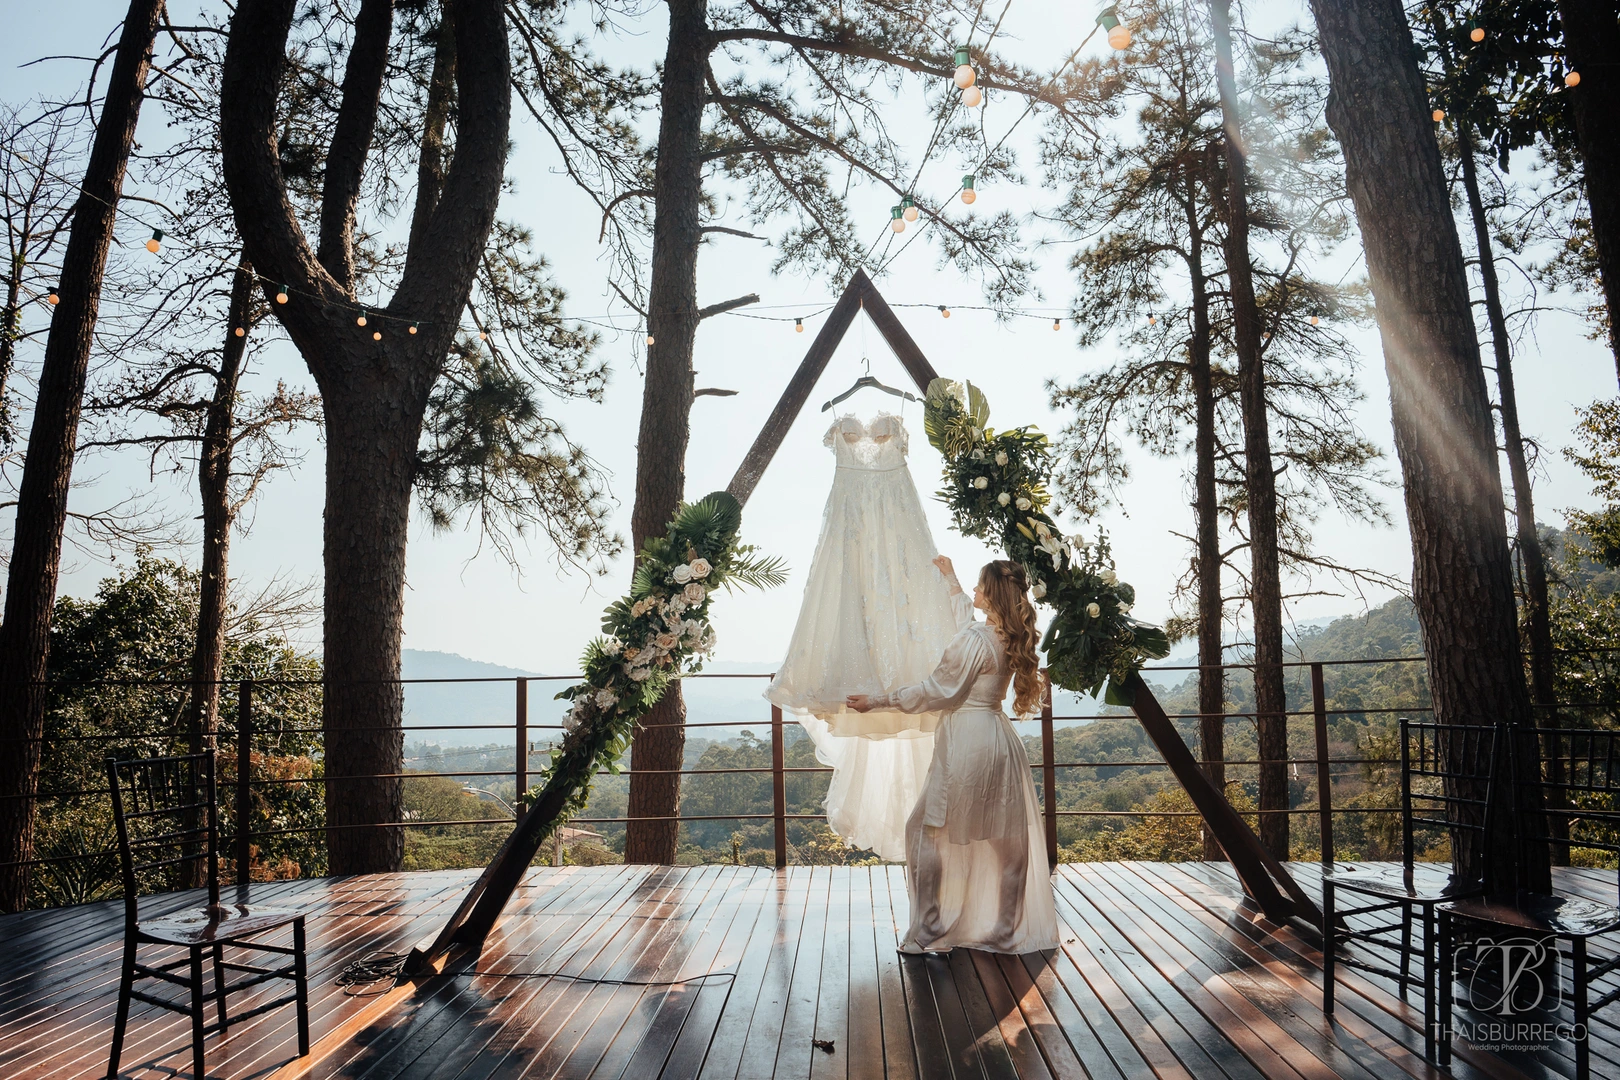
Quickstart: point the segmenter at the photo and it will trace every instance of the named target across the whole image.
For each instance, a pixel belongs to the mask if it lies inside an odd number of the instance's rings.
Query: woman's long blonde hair
[[[978,587],[986,599],[989,622],[998,630],[1004,642],[1013,676],[1015,713],[1023,717],[1039,713],[1043,691],[1037,648],[1039,640],[1034,607],[1028,595],[1029,585],[1025,569],[1019,564],[1009,560],[997,560],[986,564],[981,571]]]

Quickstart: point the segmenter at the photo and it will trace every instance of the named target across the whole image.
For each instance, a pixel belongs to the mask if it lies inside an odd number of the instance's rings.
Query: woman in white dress
[[[983,567],[971,604],[957,582],[949,558],[934,560],[950,584],[958,629],[933,674],[922,682],[885,694],[849,696],[851,710],[896,709],[910,713],[942,711],[933,758],[920,797],[906,824],[907,880],[911,909],[910,926],[899,950],[911,953],[966,947],[992,952],[1017,954],[1057,947],[1055,905],[1027,752],[1001,706],[1012,683],[1015,714],[1026,717],[1038,711],[1042,692],[1037,653],[1038,635],[1025,572],[1017,563],[1000,559]],[[985,611],[987,622],[974,619],[974,608]]]

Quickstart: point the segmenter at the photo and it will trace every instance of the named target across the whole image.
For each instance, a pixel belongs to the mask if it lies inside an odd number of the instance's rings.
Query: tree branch
[[[699,309],[698,314],[699,321],[741,307],[760,302],[760,297],[756,294],[747,294],[747,295],[704,307]]]

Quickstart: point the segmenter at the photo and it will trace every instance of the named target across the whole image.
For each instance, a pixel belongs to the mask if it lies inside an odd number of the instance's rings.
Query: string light
[[[51,291],[47,297],[47,302],[52,306],[56,306],[61,301],[58,293]]]
[[[955,51],[955,63],[954,82],[957,87],[964,90],[976,83],[976,73],[970,62],[970,54],[968,48],[962,47]]]
[[[368,321],[366,309],[361,309],[356,321],[356,326],[365,327]]]
[[[905,221],[903,217],[903,210],[901,206],[897,205],[891,208],[891,228],[894,233],[903,233],[906,227]]]
[[[904,219],[909,222],[916,222],[920,216],[920,212],[911,196],[908,195],[902,198],[902,207]]]
[[[1581,80],[1580,72],[1572,70],[1565,75],[1564,80],[1564,84],[1568,87],[1572,88],[1578,86]]]
[[[480,330],[478,334],[480,341],[487,341],[487,332]]]
[[[655,341],[654,334],[648,333],[646,337],[646,345],[650,347],[654,345]]]
[[[972,85],[962,91],[961,100],[963,105],[970,108],[976,107],[980,105],[983,99],[983,94],[980,88],[976,85]]]
[[[1131,32],[1119,19],[1116,5],[1108,5],[1096,18],[1097,25],[1105,30],[1108,44],[1117,51],[1122,51],[1128,48],[1131,42]]]
[[[1483,41],[1486,35],[1484,28],[1478,25],[1474,19],[1469,19],[1468,24],[1470,31],[1469,36],[1471,41],[1477,43]]]
[[[246,329],[242,327],[236,327],[234,331],[234,335],[239,338],[245,337]]]
[[[1446,115],[1444,110],[1440,108],[1435,108],[1432,113],[1432,118],[1435,123],[1439,123],[1444,121]]]
[[[1061,320],[1054,317],[1052,328],[1055,331],[1061,331]]]
[[[286,284],[280,285],[276,294],[275,299],[278,304],[285,304],[289,301],[290,286]]]
[[[941,313],[942,317],[948,319],[952,315],[948,307],[944,305],[939,305],[938,309]]]
[[[160,251],[164,233],[160,230],[154,229],[151,237],[145,244],[146,249],[151,253],[156,254]]]
[[[419,323],[413,322],[408,329],[408,333],[411,335],[416,335],[419,330]]]
[[[804,333],[804,327],[802,318],[796,318],[794,319],[795,327],[795,332],[800,333]]]
[[[965,204],[971,205],[976,201],[975,178],[974,174],[966,174],[962,180],[962,184],[961,201]]]
[[[381,330],[373,331],[372,338],[375,341],[380,341],[382,337]]]
[[[1314,314],[1310,316],[1309,321],[1310,325],[1317,326],[1320,324],[1320,317]]]
[[[1148,321],[1149,325],[1156,325],[1157,321],[1158,321],[1155,313],[1150,312],[1148,315]]]

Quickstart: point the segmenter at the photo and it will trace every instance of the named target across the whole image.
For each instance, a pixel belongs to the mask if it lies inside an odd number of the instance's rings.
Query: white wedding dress
[[[1057,947],[1055,900],[1042,837],[1042,826],[1026,749],[1002,709],[1012,676],[1004,645],[994,628],[975,620],[969,596],[959,592],[952,597],[958,630],[930,677],[881,697],[875,704],[918,712],[944,711],[923,792],[906,825],[907,880],[911,917],[902,951],[942,951],[962,947],[1015,955]]]
[[[851,694],[879,695],[921,680],[931,672],[956,626],[947,585],[931,561],[937,555],[906,460],[909,438],[899,417],[881,413],[868,424],[854,417],[839,418],[823,440],[834,452],[836,467],[819,541],[806,582],[804,601],[786,656],[764,696],[795,715],[814,741],[818,759],[834,769],[826,803],[829,826],[852,846],[872,850],[888,861],[905,859],[905,823],[918,797],[931,760],[940,711],[887,709],[860,714],[844,707]]]

